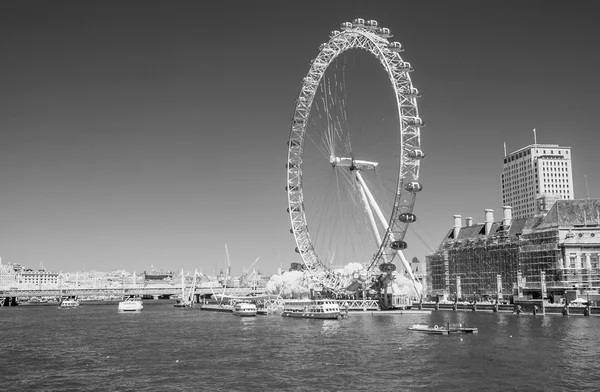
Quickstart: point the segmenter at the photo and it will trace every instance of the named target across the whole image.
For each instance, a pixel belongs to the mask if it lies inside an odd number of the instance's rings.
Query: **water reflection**
[[[347,320],[320,320],[321,326],[321,333],[327,336],[330,336],[331,334],[335,334],[339,332],[341,324],[345,322]],[[318,322],[320,321],[318,320],[312,320]]]

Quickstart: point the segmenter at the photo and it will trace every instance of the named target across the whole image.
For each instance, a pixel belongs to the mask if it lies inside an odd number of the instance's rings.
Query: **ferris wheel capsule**
[[[397,240],[390,243],[390,248],[394,250],[403,250],[407,248],[407,244],[406,242],[401,240]]]
[[[420,95],[418,89],[414,88],[409,88],[411,89],[407,91],[406,90],[405,95],[412,98],[416,98],[420,97]]]
[[[417,218],[416,215],[415,215],[411,213],[401,213],[398,218],[401,222],[406,223],[412,223],[416,222]]]
[[[365,20],[361,18],[355,18],[352,23],[354,26],[358,26],[363,27],[365,24]]]
[[[415,193],[421,191],[423,188],[421,184],[417,182],[411,182],[406,185],[405,189],[410,192]]]
[[[365,22],[365,27],[370,30],[374,30],[378,28],[378,22],[375,20],[369,20]]]
[[[351,22],[343,22],[342,24],[341,22],[340,28],[343,30],[351,29],[353,26]]]
[[[400,42],[391,42],[388,47],[389,47],[389,49],[395,52],[402,52],[405,50]]]
[[[425,154],[422,150],[418,149],[416,149],[408,152],[408,153],[409,158],[416,159],[420,159],[418,160],[425,158]]]
[[[425,126],[425,122],[419,117],[413,117],[411,118],[407,118],[406,121],[406,125],[419,127],[423,127]]]
[[[329,38],[331,39],[340,34],[340,31],[336,30],[335,30],[331,32],[330,33]]]
[[[413,67],[412,66],[409,62],[401,62],[398,66],[399,70],[403,72],[410,72],[414,71]]]
[[[376,34],[384,38],[391,38],[392,36],[390,29],[388,28],[382,27],[384,28],[378,28],[380,29],[376,30]]]

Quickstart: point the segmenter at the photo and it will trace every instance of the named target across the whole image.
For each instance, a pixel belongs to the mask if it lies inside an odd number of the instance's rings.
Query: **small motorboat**
[[[425,324],[415,324],[410,327],[409,326],[409,330],[419,332],[431,334],[449,334],[449,330],[444,327],[446,326],[442,326],[441,328],[437,325],[432,326]]]
[[[118,304],[118,310],[121,312],[137,312],[142,310],[143,308],[143,303],[141,298],[139,297],[131,296],[126,298]]]
[[[60,308],[76,308],[80,306],[79,301],[74,297],[72,298],[67,298],[62,300],[60,304]]]
[[[436,325],[432,326],[425,324],[415,324],[408,330],[430,334],[434,334],[447,335],[453,333],[478,333],[478,329],[475,327],[467,327],[460,324],[451,324],[447,323],[446,325],[442,325],[440,326]]]

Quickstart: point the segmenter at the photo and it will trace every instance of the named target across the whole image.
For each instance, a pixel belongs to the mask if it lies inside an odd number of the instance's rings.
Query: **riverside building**
[[[484,223],[472,224],[472,218],[466,218],[463,225],[461,215],[454,215],[454,226],[443,239],[436,251],[426,256],[427,273],[429,277],[428,290],[433,295],[454,297],[489,296],[494,297],[498,294],[532,299],[552,298],[556,295],[562,295],[567,289],[600,290],[600,199],[581,200],[557,200],[547,213],[543,212],[524,218],[513,219],[511,207],[505,205],[502,220],[494,221],[493,210],[486,209]]]
[[[511,205],[514,219],[524,218],[533,215],[540,209],[548,212],[556,200],[574,200],[571,158],[571,148],[552,144],[540,144],[536,143],[522,148],[505,156],[501,178],[503,205]]]

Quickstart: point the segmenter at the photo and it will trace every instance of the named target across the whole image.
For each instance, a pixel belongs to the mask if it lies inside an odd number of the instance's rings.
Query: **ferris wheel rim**
[[[310,236],[304,205],[304,192],[302,183],[303,151],[307,124],[316,94],[324,74],[335,59],[341,54],[352,49],[364,49],[378,59],[386,72],[393,89],[397,112],[397,121],[400,131],[400,152],[395,197],[389,219],[389,225],[380,245],[367,268],[369,272],[387,260],[393,260],[396,250],[391,250],[390,242],[402,240],[408,228],[408,223],[399,221],[399,214],[412,214],[416,192],[422,187],[418,183],[420,160],[423,154],[420,148],[420,128],[423,124],[419,116],[417,102],[418,91],[413,87],[411,79],[408,73],[411,69],[410,64],[402,60],[397,50],[398,43],[390,43],[384,35],[378,35],[376,31],[362,26],[345,27],[342,31],[333,31],[328,42],[319,46],[319,53],[311,62],[311,66],[303,82],[296,104],[288,142],[287,178],[288,210],[292,227],[291,231],[295,238],[297,250],[309,272],[313,277],[328,270],[315,251]],[[334,286],[341,284],[331,274],[327,274],[329,278],[325,285]],[[415,183],[418,189],[408,189],[405,185]]]

